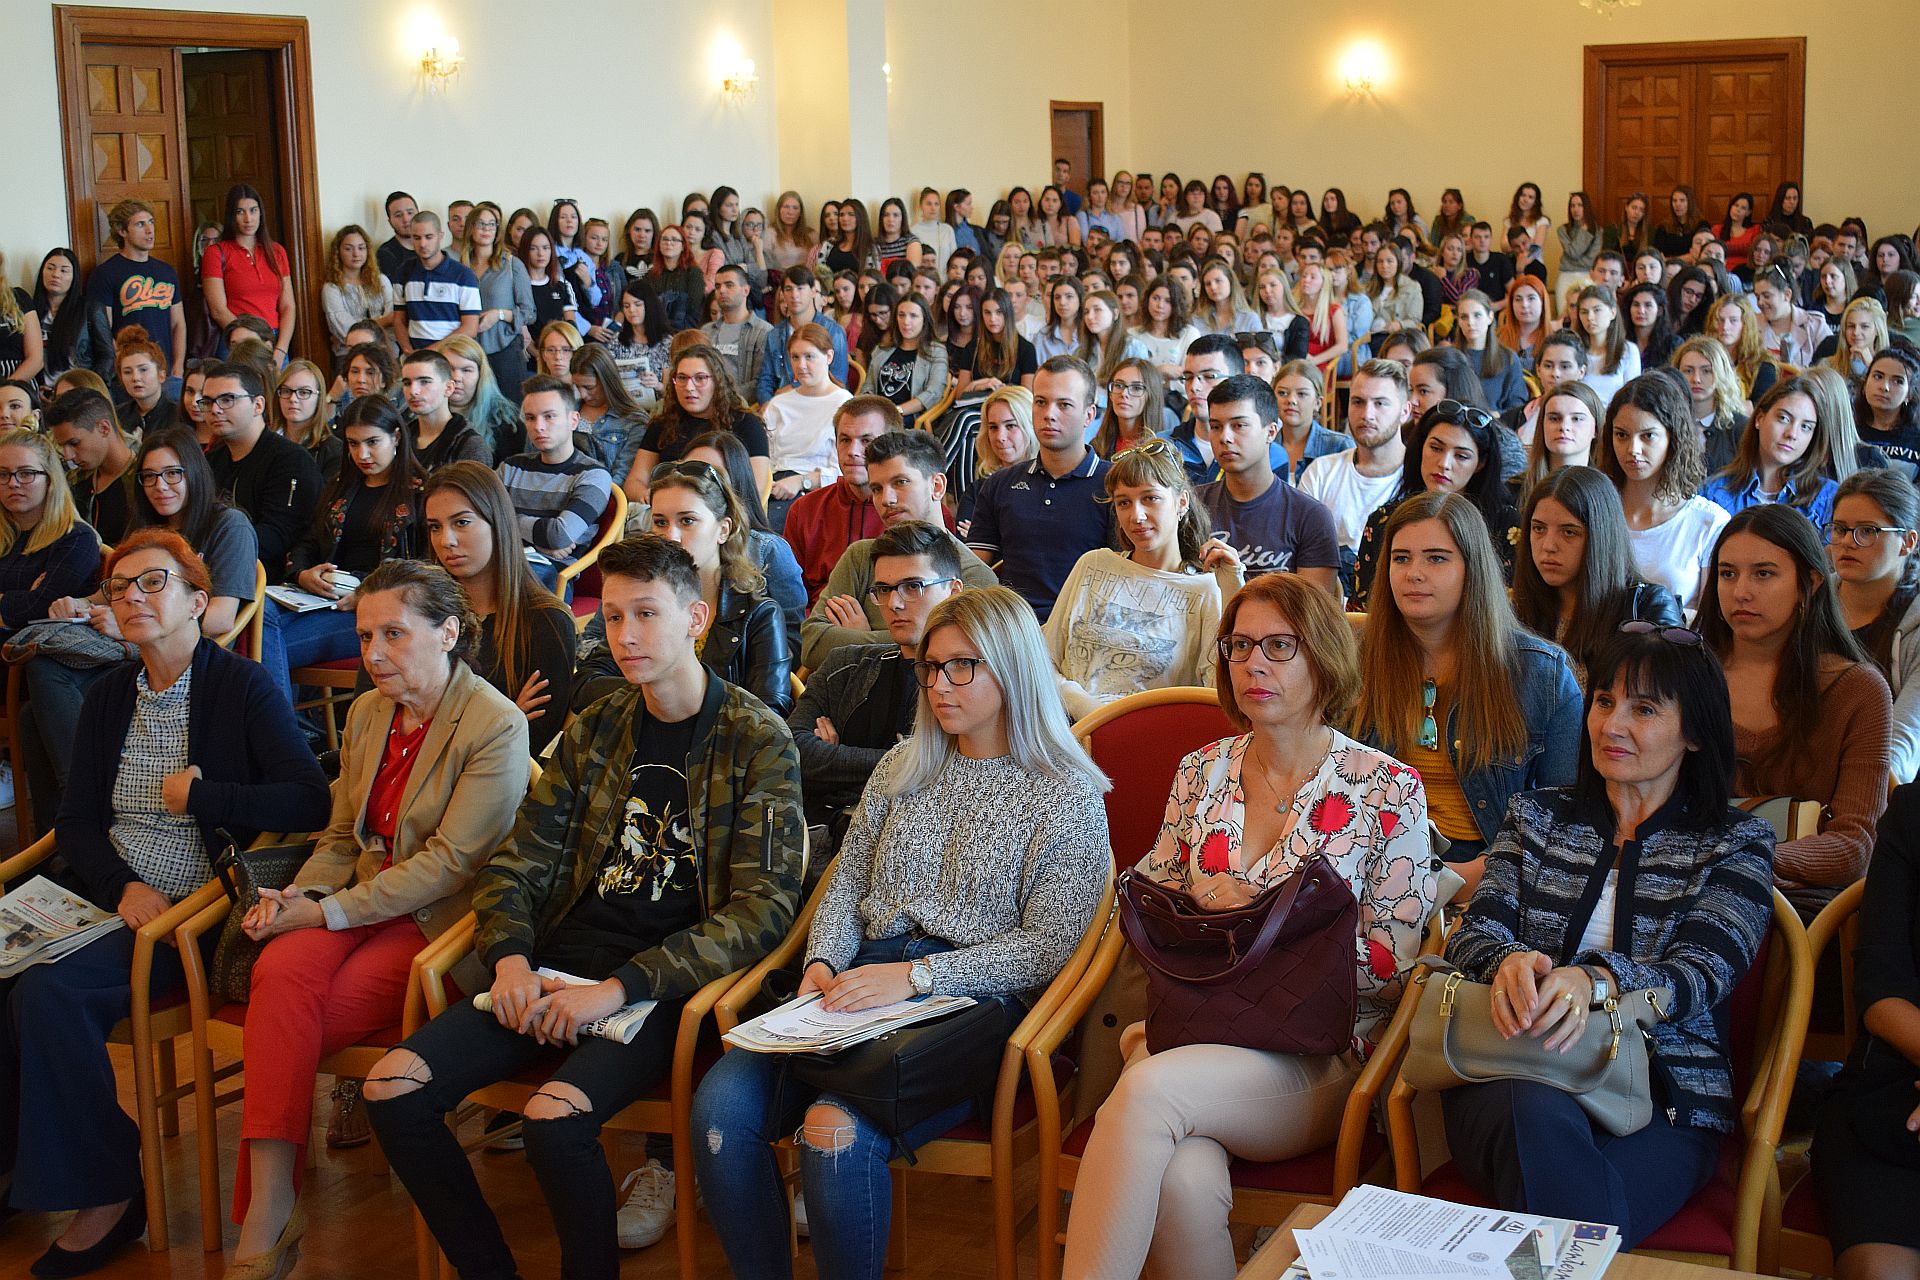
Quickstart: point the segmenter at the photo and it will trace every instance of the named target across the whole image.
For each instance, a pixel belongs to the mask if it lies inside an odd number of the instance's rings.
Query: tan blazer
[[[437,937],[468,912],[470,881],[511,832],[530,779],[527,719],[517,706],[459,662],[430,726],[397,811],[392,866],[382,870],[388,853],[381,838],[366,830],[368,796],[383,754],[397,704],[374,689],[359,696],[350,709],[343,741],[341,774],[332,787],[332,819],[295,883],[329,890],[351,926],[363,926],[411,914],[429,939]]]

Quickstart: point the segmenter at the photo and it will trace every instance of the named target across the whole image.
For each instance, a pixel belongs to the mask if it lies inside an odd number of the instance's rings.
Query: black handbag
[[[292,884],[299,870],[312,855],[315,841],[242,850],[230,835],[213,861],[213,869],[232,902],[227,919],[223,924],[207,974],[209,991],[217,1002],[246,1003],[250,998],[251,971],[265,944],[248,938],[242,927],[245,915],[259,900],[260,889],[281,890]]]

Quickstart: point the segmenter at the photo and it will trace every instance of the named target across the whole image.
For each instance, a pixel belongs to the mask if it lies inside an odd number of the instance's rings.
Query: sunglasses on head
[[[1657,635],[1666,642],[1688,648],[1700,648],[1704,643],[1701,634],[1687,628],[1666,626],[1639,619],[1631,619],[1618,624],[1617,633],[1625,635]]]
[[[676,475],[698,480],[707,480],[717,484],[725,484],[719,472],[712,464],[702,460],[681,460],[658,464],[650,474],[650,483],[658,483],[662,478]]]
[[[1436,404],[1430,412],[1437,420],[1446,422],[1450,425],[1463,425],[1478,429],[1488,429],[1495,421],[1494,415],[1483,409],[1452,399],[1447,399]]]

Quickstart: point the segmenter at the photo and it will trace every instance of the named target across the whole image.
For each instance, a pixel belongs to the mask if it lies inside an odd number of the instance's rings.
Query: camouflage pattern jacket
[[[803,871],[804,825],[797,751],[786,723],[750,694],[715,677],[709,679],[687,763],[689,812],[705,918],[633,957],[616,971],[629,1000],[689,997],[706,983],[756,963],[784,939],[795,919]],[[490,969],[507,955],[534,955],[593,884],[601,861],[618,836],[630,760],[648,715],[640,686],[626,684],[588,708],[562,736],[557,749],[521,807],[513,833],[475,879],[476,950]]]

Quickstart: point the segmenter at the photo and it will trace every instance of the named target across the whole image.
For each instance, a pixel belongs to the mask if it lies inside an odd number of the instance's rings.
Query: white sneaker
[[[619,1248],[638,1249],[649,1247],[660,1240],[674,1221],[675,1173],[661,1165],[657,1159],[649,1159],[643,1166],[629,1174],[620,1189],[621,1206],[617,1213],[617,1233]]]
[[[807,1216],[806,1206],[803,1193],[796,1191],[792,1198],[792,1219],[796,1233],[799,1238],[810,1238],[810,1229]]]

